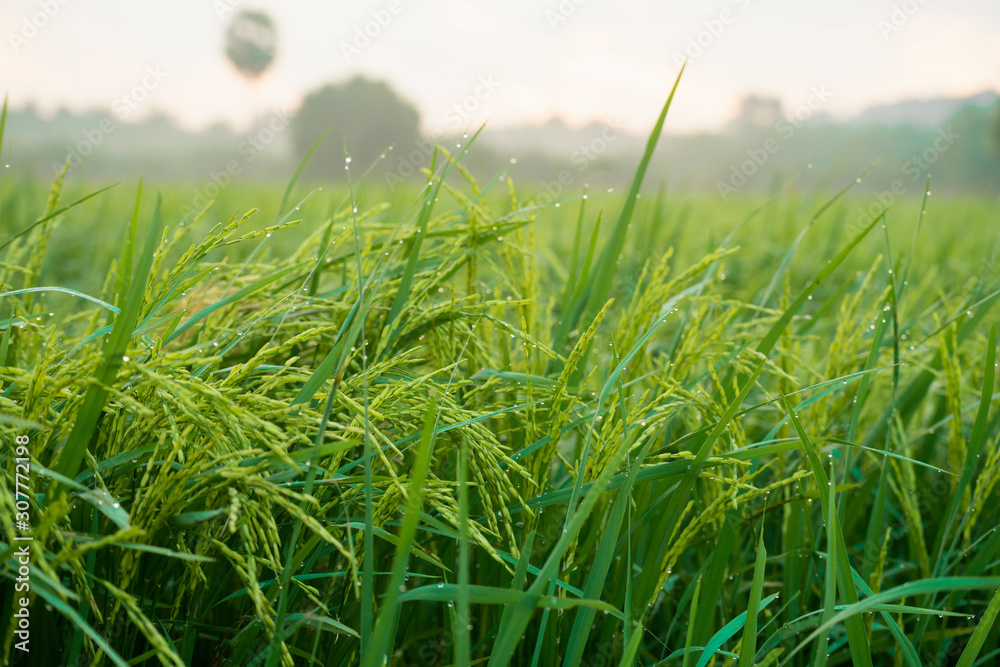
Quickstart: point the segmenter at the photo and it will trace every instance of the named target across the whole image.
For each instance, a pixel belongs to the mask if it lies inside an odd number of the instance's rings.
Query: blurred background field
[[[780,262],[804,224],[833,195],[802,191],[793,183],[773,193],[770,202],[766,195],[740,194],[725,201],[703,193],[672,193],[651,188],[639,202],[623,253],[622,274],[636,275],[649,253],[671,250],[681,264],[695,263],[762,205],[767,207],[743,225],[733,240],[742,250],[732,261],[750,272]],[[246,224],[247,229],[262,229],[280,218],[303,222],[269,238],[259,256],[281,258],[296,248],[305,236],[316,231],[350,195],[344,184],[302,184],[294,191],[295,209],[278,214],[285,186],[237,182],[224,190],[196,222],[189,187],[178,185],[161,188],[163,216],[175,225],[190,225],[192,238],[198,238],[220,221],[260,209]],[[1000,231],[989,222],[997,215],[997,202],[988,195],[957,195],[939,192],[932,180],[928,224],[923,227],[913,260],[922,267],[921,278],[928,280],[929,297],[969,279],[987,280],[999,271],[996,254]],[[132,195],[127,180],[60,217],[57,233],[53,233],[39,280],[44,283],[69,285],[86,292],[100,289],[105,271],[117,257]],[[625,192],[617,188],[569,192],[546,204],[548,192],[536,184],[522,185],[497,181],[483,196],[499,210],[508,213],[532,206],[534,254],[554,279],[564,280],[581,206],[585,212],[583,231],[589,239],[598,211],[609,217],[620,209]],[[860,183],[839,184],[851,189],[827,211],[805,237],[810,251],[791,258],[793,275],[805,275],[816,268],[816,257],[829,257],[884,208],[877,196],[863,197],[866,178]],[[407,185],[394,190],[362,180],[353,187],[359,205],[387,204],[373,219],[389,225],[412,216],[420,188]],[[10,189],[2,204],[7,221],[39,219],[50,183],[27,178]],[[909,248],[924,199],[915,195],[894,200],[886,217],[893,248]],[[865,268],[886,249],[877,239],[859,248],[848,261],[855,270]],[[82,184],[69,184],[61,193],[66,204],[93,192]],[[220,260],[237,263],[254,250],[237,246],[217,253]],[[734,296],[748,297],[757,286],[733,276]],[[509,185],[521,200],[516,210],[510,203]],[[608,222],[598,234],[599,245],[608,238]],[[143,221],[148,221],[152,202],[145,203]],[[12,224],[4,233],[19,232]]]
[[[330,133],[303,175],[310,182],[344,181],[342,156],[345,145],[363,171],[385,154],[367,180],[387,186],[420,185],[434,141],[452,148],[484,124],[487,128],[464,163],[483,178],[507,167],[518,184],[579,193],[588,182],[593,189],[627,185],[663,96],[684,63],[689,70],[647,183],[674,193],[705,193],[724,199],[737,193],[767,193],[805,169],[797,185],[806,192],[830,192],[871,166],[861,196],[895,189],[917,197],[925,174],[932,171],[939,193],[996,196],[1000,190],[1000,57],[998,9],[981,0],[965,0],[938,7],[915,1],[883,6],[851,0],[825,13],[785,0],[759,6],[749,0],[730,0],[714,10],[686,3],[599,3],[568,0],[540,6],[523,0],[500,6],[452,2],[421,10],[404,1],[319,8],[308,2],[181,1],[170,11],[120,7],[112,0],[76,2],[15,0],[0,23],[8,45],[4,80],[10,100],[8,161],[17,173],[51,181],[66,160],[71,162],[70,182],[108,182],[142,173],[153,182],[190,187],[198,202],[213,198],[231,183],[283,183],[320,135]]]

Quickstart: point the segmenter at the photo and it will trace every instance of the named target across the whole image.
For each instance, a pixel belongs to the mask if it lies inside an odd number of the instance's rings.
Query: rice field
[[[4,586],[0,620],[4,665],[310,665],[415,666],[1000,665],[1000,397],[996,393],[998,202],[922,195],[869,215],[873,201],[853,178],[836,193],[802,193],[791,180],[767,197],[666,193],[643,179],[661,133],[668,100],[630,187],[536,205],[533,191],[505,174],[471,174],[460,161],[473,144],[436,153],[424,186],[388,191],[347,162],[350,184],[231,185],[208,209],[186,211],[191,189],[129,182],[88,188],[63,177],[44,185],[5,169],[0,182],[0,496]]]

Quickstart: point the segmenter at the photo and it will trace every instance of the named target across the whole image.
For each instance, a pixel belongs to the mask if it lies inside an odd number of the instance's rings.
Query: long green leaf
[[[392,572],[375,626],[369,653],[362,657],[365,667],[380,667],[392,653],[392,646],[399,610],[401,590],[405,580],[407,564],[418,524],[421,505],[423,501],[422,492],[432,456],[434,439],[433,434],[437,408],[436,401],[431,400],[427,408],[421,439],[407,491],[406,509],[400,531],[400,543],[396,550],[393,562]]]
[[[991,632],[1000,610],[1000,588],[993,597],[958,661],[956,667],[972,667]]]
[[[857,591],[850,573],[850,561],[840,528],[840,523],[836,512],[830,507],[829,488],[832,483],[827,476],[817,453],[796,414],[787,399],[783,396],[784,405],[795,430],[801,441],[817,485],[825,517],[832,517],[833,525],[826,525],[828,541],[832,549],[836,550],[837,577],[842,596],[850,606],[858,602]],[[872,666],[871,657],[867,636],[862,619],[856,616],[851,616],[846,619],[849,647],[854,665]]]
[[[761,599],[764,580],[764,573],[766,561],[766,548],[764,543],[762,530],[758,540],[757,550],[747,614],[743,636],[741,642],[739,667],[752,667],[754,663],[754,655],[756,651],[757,625],[758,610],[761,605]]]
[[[695,667],[705,667],[726,641],[730,639],[745,626],[748,613],[745,611],[728,623],[711,637],[705,646]],[[762,600],[759,606],[754,613],[757,614],[777,598],[780,594],[776,593]]]
[[[645,150],[632,181],[630,189],[610,236],[592,272],[582,277],[580,285],[582,291],[578,301],[567,305],[567,315],[562,318],[555,339],[555,349],[562,349],[570,332],[574,329],[582,317],[591,321],[607,300],[611,290],[618,259],[625,242],[627,229],[632,219],[637,201],[645,175],[659,141],[668,112],[684,71],[682,66],[647,141]]]
[[[95,429],[108,397],[107,387],[113,385],[132,334],[138,323],[145,291],[157,246],[162,232],[160,213],[160,198],[158,197],[144,249],[129,284],[128,294],[121,311],[115,319],[114,327],[106,344],[102,361],[94,375],[95,382],[88,390],[71,432],[67,439],[54,471],[72,479],[76,474],[84,455],[95,435]]]
[[[7,247],[17,239],[27,234],[40,225],[55,218],[88,200],[101,194],[120,184],[120,182],[105,187],[95,191],[83,197],[68,205],[50,213],[36,220],[25,228],[0,244],[0,250]]]
[[[994,589],[1000,587],[1000,577],[969,578],[955,577],[939,577],[931,579],[925,579],[909,582],[844,606],[827,621],[818,626],[811,634],[806,637],[791,651],[786,656],[780,665],[786,665],[809,643],[838,624],[853,618],[857,618],[863,613],[876,610],[883,604],[910,597],[952,591]]]

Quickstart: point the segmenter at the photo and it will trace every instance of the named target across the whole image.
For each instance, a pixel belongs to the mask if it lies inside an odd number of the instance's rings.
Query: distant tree
[[[994,146],[997,157],[1000,158],[1000,102],[994,104]]]
[[[782,117],[781,104],[780,100],[773,98],[761,97],[754,95],[748,95],[742,100],[739,112],[734,122],[740,128],[763,128],[772,127]]]
[[[363,170],[392,144],[403,156],[415,150],[420,138],[418,112],[410,103],[402,99],[384,82],[371,81],[359,76],[343,84],[326,86],[308,95],[292,122],[293,141],[298,155],[303,156],[324,131],[330,130],[330,136],[312,158],[309,171],[315,175],[338,178],[344,175],[344,157],[343,148],[345,140],[354,164]]]
[[[944,150],[934,145],[940,133],[936,131],[925,139],[920,151],[928,166],[927,171],[933,172],[935,184],[962,191],[1000,192],[1000,157],[995,140],[997,132],[997,114],[1000,109],[1000,103],[986,109],[970,105],[965,106],[945,125],[944,134],[951,141]]]
[[[257,11],[242,10],[234,16],[226,31],[226,55],[240,73],[251,79],[259,77],[273,62],[277,47],[277,32],[274,24],[267,14]]]

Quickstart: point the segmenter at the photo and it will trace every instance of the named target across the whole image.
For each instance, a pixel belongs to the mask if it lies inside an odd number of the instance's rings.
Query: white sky
[[[448,109],[474,92],[481,76],[500,83],[468,118],[470,126],[488,120],[493,128],[540,123],[556,115],[575,127],[594,119],[618,118],[628,131],[644,132],[653,122],[679,69],[675,59],[702,30],[703,52],[690,63],[668,122],[668,131],[683,132],[717,128],[733,116],[741,98],[750,92],[780,97],[790,109],[806,101],[813,86],[823,86],[830,96],[820,111],[847,118],[870,105],[914,98],[967,95],[1000,88],[1000,0],[842,0],[837,3],[796,0],[717,0],[697,3],[672,0],[327,0],[175,0],[157,3],[133,0],[0,0],[0,92],[8,93],[14,109],[34,101],[47,113],[64,106],[76,111],[106,107],[141,82],[148,66],[170,74],[137,109],[134,118],[155,110],[168,113],[191,129],[222,121],[240,126],[273,108],[294,108],[309,89],[361,73],[384,79],[419,108],[425,129],[448,128]],[[271,70],[252,86],[237,74],[222,53],[228,6],[269,11],[278,26],[280,52]],[[342,54],[342,43],[352,44],[356,30],[395,1],[402,7],[350,63]],[[710,36],[705,24],[724,16],[730,21],[716,36]],[[883,35],[896,6],[916,10],[896,15],[899,29]],[[13,36],[31,34],[30,23],[44,23],[30,39],[14,44]],[[550,27],[552,12],[566,19]]]

